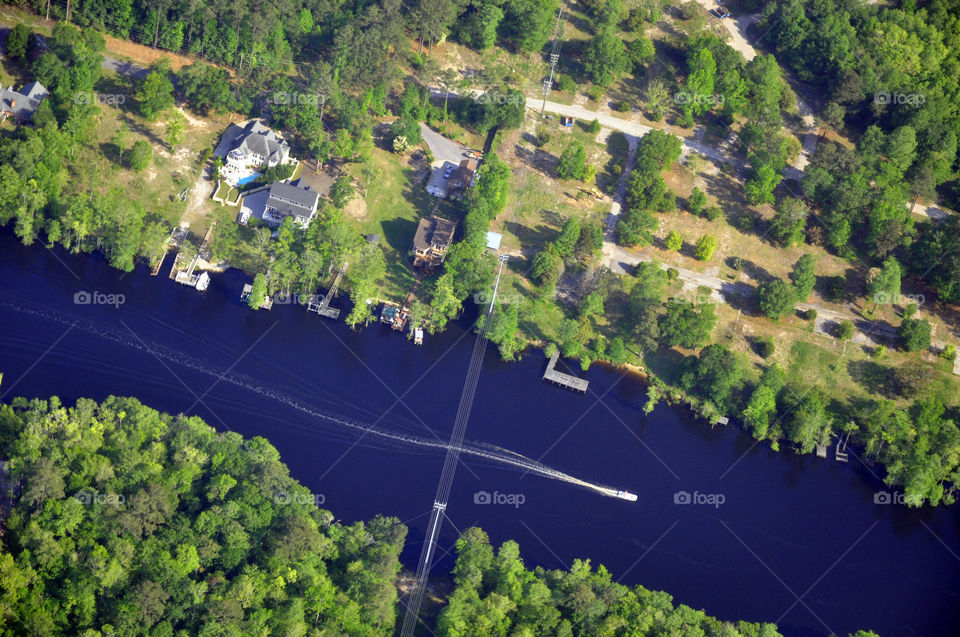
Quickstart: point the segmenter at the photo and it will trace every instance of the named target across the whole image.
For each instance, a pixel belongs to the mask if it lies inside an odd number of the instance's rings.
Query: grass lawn
[[[405,298],[414,284],[415,276],[408,262],[407,255],[411,247],[419,219],[427,216],[435,209],[439,215],[452,219],[459,219],[459,211],[453,202],[439,200],[426,192],[422,180],[422,168],[409,164],[409,155],[401,156],[375,147],[372,157],[377,174],[370,184],[363,201],[350,202],[347,207],[346,216],[362,234],[379,234],[387,264],[387,275],[381,286],[380,293],[383,298],[399,302]],[[359,165],[351,165],[348,169],[357,182],[363,183]],[[358,199],[364,195],[360,192]]]

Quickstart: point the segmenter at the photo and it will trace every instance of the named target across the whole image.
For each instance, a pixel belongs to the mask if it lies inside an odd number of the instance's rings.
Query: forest
[[[821,145],[802,181],[803,193],[815,207],[819,223],[815,235],[842,256],[857,254],[878,262],[893,253],[947,302],[960,301],[960,261],[957,256],[960,234],[927,222],[915,227],[908,212],[918,198],[933,199],[939,194],[955,209],[960,201],[955,172],[960,118],[960,41],[958,5],[953,0],[911,1],[880,9],[852,0],[817,2],[778,0],[765,4],[759,28],[765,31],[782,62],[824,94],[825,104],[821,115],[827,125],[847,131],[856,146],[853,150],[830,142]]]
[[[217,432],[198,418],[160,413],[132,398],[110,397],[99,403],[84,398],[69,407],[54,397],[48,400],[18,398],[0,406],[0,485],[0,634],[84,635],[393,635],[397,624],[399,557],[408,530],[397,519],[384,517],[348,524],[335,521],[335,513],[317,507],[317,498],[290,476],[276,449],[261,437],[246,439],[233,432]],[[670,594],[615,583],[604,566],[593,569],[588,561],[576,560],[570,571],[527,569],[513,540],[494,551],[484,531],[471,527],[458,541],[453,586],[433,629],[437,635],[655,635],[778,636],[775,625],[723,622],[684,605],[674,605]]]
[[[396,618],[398,559],[407,531],[395,518],[380,518],[348,525],[335,522],[333,513],[317,508],[314,496],[290,476],[276,449],[261,437],[246,439],[232,432],[218,433],[198,418],[162,414],[131,398],[110,397],[99,404],[86,398],[69,407],[54,397],[47,401],[17,399],[0,407],[0,450],[5,466],[0,564],[0,630],[5,634],[247,635],[268,633],[390,635]]]

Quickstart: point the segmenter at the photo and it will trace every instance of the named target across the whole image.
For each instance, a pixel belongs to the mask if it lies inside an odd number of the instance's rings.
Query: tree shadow
[[[406,253],[411,247],[418,223],[407,219],[397,218],[387,220],[383,220],[380,224],[384,235],[384,241],[393,249],[402,254]]]
[[[557,232],[555,228],[545,224],[539,224],[535,227],[531,225],[527,225],[512,221],[507,221],[504,225],[504,229],[518,238],[523,245],[543,245],[556,238]],[[545,215],[552,212],[545,210],[541,212]]]
[[[879,393],[886,397],[891,398],[899,396],[899,386],[895,369],[881,365],[873,361],[862,360],[848,362],[848,372],[853,380],[872,393]]]
[[[166,143],[156,135],[147,127],[143,125],[125,112],[121,112],[118,119],[124,123],[131,132],[136,133],[146,138],[154,146],[162,146],[166,147]]]

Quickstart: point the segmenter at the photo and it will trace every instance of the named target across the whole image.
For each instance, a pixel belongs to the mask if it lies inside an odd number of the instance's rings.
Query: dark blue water
[[[643,418],[644,385],[611,369],[590,369],[590,394],[581,397],[540,382],[545,359],[535,352],[519,363],[503,364],[491,348],[485,362],[466,438],[523,454],[579,478],[640,494],[632,504],[486,460],[466,457],[457,472],[441,542],[439,570],[449,569],[456,530],[480,524],[496,543],[516,538],[529,566],[568,567],[576,557],[606,565],[616,579],[670,592],[676,600],[729,620],[776,621],[787,635],[821,635],[869,628],[886,635],[955,635],[960,624],[960,520],[955,509],[919,510],[873,504],[880,482],[856,461],[847,466],[757,446],[734,427],[713,430],[681,409],[662,406]],[[412,533],[403,560],[415,564],[443,459],[439,450],[401,443],[336,424],[291,406],[291,400],[318,413],[347,418],[432,440],[448,438],[474,338],[461,323],[417,348],[396,333],[373,326],[359,333],[293,306],[275,306],[271,312],[251,312],[238,299],[244,278],[239,271],[216,275],[206,295],[140,269],[127,275],[111,270],[99,256],[75,256],[37,246],[25,248],[6,232],[0,236],[0,368],[4,395],[74,398],[132,394],[157,409],[198,415],[218,429],[268,437],[297,479],[325,497],[325,507],[347,522],[383,513],[407,521]],[[122,306],[73,303],[78,291],[125,295]],[[721,506],[673,503],[677,491],[723,495]],[[476,492],[522,495],[522,505],[474,503]]]

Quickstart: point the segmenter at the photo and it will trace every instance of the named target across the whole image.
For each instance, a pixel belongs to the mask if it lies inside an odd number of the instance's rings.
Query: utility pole
[[[550,56],[551,67],[548,78],[544,80],[542,88],[543,102],[540,115],[543,116],[545,108],[546,99],[552,88],[553,79],[556,65],[559,58],[561,43],[561,38],[563,29],[562,20],[565,5],[561,2],[553,35],[553,44]]]

